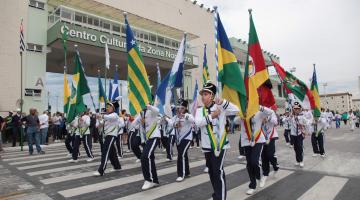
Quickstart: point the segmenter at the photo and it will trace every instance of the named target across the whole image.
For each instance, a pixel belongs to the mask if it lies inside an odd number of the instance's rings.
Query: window
[[[120,26],[116,25],[113,25],[112,28],[112,30],[116,32],[120,32]]]
[[[62,7],[61,13],[61,17],[64,18],[71,20],[71,11],[67,10],[63,8]]]
[[[94,26],[99,26],[99,19],[94,18],[93,23]]]
[[[160,36],[158,36],[158,43],[163,44],[164,44],[164,38]]]
[[[30,43],[27,43],[27,50],[30,51],[38,52],[42,52],[42,45]]]
[[[39,2],[34,0],[30,0],[29,2],[29,6],[35,8],[41,9],[44,10],[45,4],[43,2]]]
[[[156,42],[156,35],[152,34],[150,34],[150,40],[154,42]]]
[[[110,30],[110,24],[107,22],[103,22],[103,28],[109,30]]]
[[[170,46],[170,41],[167,39],[165,39],[165,45]]]
[[[82,21],[83,16],[81,14],[77,13],[75,15],[75,21],[83,23],[82,22],[83,20]]]

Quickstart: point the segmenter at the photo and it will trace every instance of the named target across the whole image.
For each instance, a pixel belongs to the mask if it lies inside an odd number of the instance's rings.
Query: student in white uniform
[[[103,176],[105,172],[107,166],[107,162],[110,158],[110,161],[113,166],[115,171],[122,169],[118,159],[116,155],[116,151],[115,146],[114,144],[117,138],[118,133],[119,121],[120,121],[119,117],[114,111],[118,105],[117,101],[112,103],[107,101],[106,106],[106,114],[103,115],[103,117],[99,117],[99,121],[100,123],[104,128],[105,142],[104,140],[103,146],[103,150],[101,156],[101,161],[100,165],[98,169],[94,174],[96,176]]]
[[[210,180],[214,191],[211,197],[216,200],[226,200],[226,184],[224,168],[223,164],[226,152],[230,147],[226,132],[225,130],[226,116],[235,115],[240,111],[234,104],[220,98],[215,98],[217,90],[216,86],[210,82],[207,82],[203,87],[203,88],[200,92],[204,106],[197,109],[195,119],[195,125],[201,129],[201,139],[202,151],[204,152]]]
[[[119,117],[118,130],[118,134],[116,140],[116,147],[118,155],[118,158],[123,158],[123,143],[122,136],[123,138],[125,124],[124,117],[120,116]]]
[[[355,128],[356,116],[352,110],[350,110],[349,115],[349,123],[351,131],[354,131]]]
[[[291,124],[290,110],[291,112],[290,108],[286,108],[284,115],[282,119],[284,130],[284,138],[285,136],[286,145],[292,147],[293,143],[290,136],[291,128],[291,126],[290,122]]]
[[[311,140],[313,151],[313,157],[317,157],[319,154],[321,157],[325,157],[324,142],[324,131],[326,130],[327,124],[327,120],[325,112],[320,115],[320,117],[314,117],[314,119],[311,125],[311,134],[312,132]]]
[[[256,180],[260,180],[261,177],[260,172],[259,160],[263,149],[263,146],[266,141],[262,128],[263,121],[265,121],[267,117],[272,115],[273,111],[266,107],[260,106],[259,111],[255,115],[251,117],[249,123],[250,127],[245,126],[246,120],[242,119],[238,116],[234,119],[234,123],[240,124],[241,128],[240,132],[241,136],[241,143],[242,147],[244,147],[247,164],[247,169],[250,180],[249,188],[246,192],[246,194],[251,195],[254,193],[257,186]]]
[[[94,157],[92,151],[92,139],[91,137],[89,128],[90,124],[90,117],[88,112],[89,110],[85,111],[81,116],[77,118],[77,121],[75,125],[77,131],[75,133],[74,145],[72,155],[72,159],[68,161],[71,162],[77,162],[78,157],[79,153],[79,146],[82,140],[84,148],[88,157],[87,162],[90,162],[94,160]]]
[[[275,154],[276,152],[275,141],[278,140],[278,133],[276,129],[276,127],[278,124],[278,120],[275,112],[272,109],[272,114],[269,116],[263,121],[262,128],[263,134],[264,132],[266,142],[265,142],[261,156],[262,166],[263,175],[261,179],[259,184],[260,188],[264,187],[266,182],[267,177],[269,176],[270,168],[270,163],[273,167],[275,174],[279,169],[276,155]]]
[[[159,109],[152,105],[147,105],[147,107],[142,111],[140,113],[135,119],[132,124],[132,127],[140,126],[139,132],[142,142],[146,142],[141,156],[141,163],[143,174],[145,181],[142,187],[142,190],[146,190],[159,185],[159,184],[155,162],[155,157],[154,152],[157,146],[158,139],[160,138],[160,131],[158,127],[159,123],[159,119],[158,117],[159,113]]]
[[[188,113],[187,109],[188,103],[185,99],[178,99],[177,113],[173,118],[168,120],[168,124],[174,128],[176,136],[176,141],[178,153],[177,164],[177,173],[178,177],[177,177],[176,181],[179,182],[183,181],[185,177],[190,176],[189,161],[187,152],[191,144],[192,138],[192,128],[194,121],[194,119],[192,115]]]
[[[297,166],[304,167],[303,156],[303,141],[307,133],[309,123],[307,119],[303,114],[302,111],[302,107],[299,102],[294,102],[293,109],[293,114],[291,118],[291,136],[294,143],[294,149],[295,153],[296,161],[295,165]]]

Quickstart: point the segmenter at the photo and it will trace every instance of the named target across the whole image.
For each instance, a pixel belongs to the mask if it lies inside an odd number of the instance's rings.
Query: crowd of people
[[[23,132],[29,147],[29,155],[33,154],[33,142],[39,155],[45,153],[40,146],[49,144],[50,137],[55,144],[63,140],[68,151],[69,163],[77,163],[80,155],[79,150],[81,143],[85,150],[88,162],[94,162],[94,155],[92,151],[92,142],[99,142],[101,149],[101,160],[94,176],[102,176],[106,174],[107,163],[109,159],[114,171],[120,170],[125,146],[126,152],[133,152],[137,163],[141,163],[144,180],[142,189],[146,190],[159,185],[154,152],[156,148],[162,148],[166,153],[167,161],[171,162],[174,156],[173,147],[177,147],[177,173],[176,182],[180,182],[191,175],[189,164],[188,150],[197,143],[196,147],[202,149],[206,161],[204,172],[208,173],[213,187],[212,199],[226,199],[226,179],[223,162],[226,156],[226,152],[230,147],[228,133],[234,132],[236,125],[240,130],[239,149],[240,159],[246,158],[246,166],[250,181],[249,188],[246,192],[247,195],[253,195],[257,187],[264,187],[271,170],[271,165],[275,174],[280,169],[276,154],[276,142],[279,138],[279,134],[276,128],[278,125],[284,127],[285,144],[294,149],[295,166],[304,167],[303,140],[307,135],[311,135],[311,140],[314,157],[326,157],[324,145],[324,134],[327,129],[332,127],[332,122],[336,121],[336,128],[340,127],[338,122],[341,115],[322,109],[320,116],[314,117],[312,110],[304,109],[298,101],[287,107],[284,114],[278,115],[275,107],[260,106],[258,111],[250,118],[245,118],[238,116],[239,108],[230,102],[216,96],[217,90],[216,86],[208,81],[203,87],[200,93],[203,106],[197,108],[196,113],[189,113],[187,100],[181,99],[172,107],[173,117],[162,115],[156,106],[150,104],[135,116],[128,115],[125,110],[119,110],[118,102],[107,102],[105,111],[92,113],[89,109],[77,115],[70,123],[66,123],[66,119],[62,113],[57,112],[52,114],[45,110],[41,115],[33,107],[27,116],[18,110],[1,119],[1,126],[3,142],[11,142],[14,147],[19,139],[19,135]],[[359,115],[351,111],[345,117],[341,117],[345,124],[349,122],[351,130],[359,126]]]

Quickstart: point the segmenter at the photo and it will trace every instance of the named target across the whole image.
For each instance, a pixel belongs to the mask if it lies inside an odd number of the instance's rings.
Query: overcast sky
[[[323,87],[319,85],[327,81],[326,93],[333,92],[344,92],[348,91],[359,97],[360,56],[360,0],[198,0],[198,4],[205,3],[204,7],[212,7],[216,4],[223,23],[229,37],[235,37],[248,40],[249,23],[248,8],[252,8],[254,21],[260,42],[262,48],[275,54],[280,56],[281,65],[285,68],[296,67],[296,71],[294,74],[307,83],[312,75],[313,63],[316,63],[317,72],[320,92],[322,93]]]

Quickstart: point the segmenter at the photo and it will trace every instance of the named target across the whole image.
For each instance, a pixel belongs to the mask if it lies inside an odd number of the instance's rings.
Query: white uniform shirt
[[[306,117],[301,113],[298,115],[293,115],[291,118],[291,135],[296,136],[303,134],[305,134],[308,129],[309,123]]]
[[[196,126],[200,128],[201,132],[201,143],[203,152],[209,152],[213,151],[211,147],[211,145],[208,133],[206,126],[209,124],[213,127],[213,132],[218,139],[217,138],[218,144],[222,136],[225,132],[226,116],[235,115],[240,111],[238,107],[231,103],[224,99],[221,105],[213,104],[208,108],[204,108],[207,109],[207,116],[203,116],[203,108],[205,107],[198,108],[196,112],[195,121]],[[218,117],[213,119],[211,116],[211,112],[213,112],[217,110],[218,108],[221,112]],[[227,138],[224,147],[223,145],[223,149],[227,149],[230,148],[230,145]]]
[[[104,114],[103,119],[99,121],[103,126],[104,133],[105,137],[106,135],[115,136],[115,138],[118,134],[119,120],[120,122],[119,116],[115,113],[114,112],[109,114]]]
[[[124,132],[125,122],[123,117],[119,117],[118,126],[118,135],[122,135]]]
[[[290,130],[291,128],[291,118],[289,115],[288,117],[284,116],[282,120],[284,125],[284,129],[286,130]]]
[[[131,127],[135,127],[140,126],[139,132],[142,142],[144,142],[148,139],[146,137],[147,133],[149,135],[149,139],[153,138],[157,138],[161,137],[160,131],[158,127],[159,125],[159,117],[158,119],[159,110],[157,107],[149,105],[145,111],[141,111],[137,116],[133,122],[131,126]],[[141,120],[143,117],[145,120],[145,124],[141,124]],[[145,113],[145,117],[144,118],[144,113]]]
[[[86,115],[83,115],[81,118],[82,120],[79,119],[78,122],[79,120],[78,124],[79,132],[78,131],[77,134],[78,136],[78,132],[80,135],[86,135],[90,134],[89,125],[90,127],[90,116]]]
[[[279,124],[278,123],[277,117],[274,111],[271,112],[273,113],[269,116],[267,116],[266,121],[264,124],[263,122],[262,129],[265,136],[265,139],[270,139],[268,140],[274,139],[278,139],[278,133],[275,127]]]
[[[266,107],[260,106],[260,108],[258,112],[252,117],[251,122],[251,127],[252,131],[254,134],[260,131],[260,135],[257,141],[253,141],[256,143],[265,143],[266,139],[264,134],[262,130],[262,126],[263,120],[274,113],[272,110]],[[247,146],[251,146],[252,144],[251,138],[248,138],[244,122],[244,120],[237,116],[234,120],[234,124],[239,124],[241,127],[240,133],[241,141],[241,146],[243,147]]]
[[[187,113],[183,116],[185,117],[179,118],[178,115],[176,115],[171,119],[168,120],[168,122],[169,126],[174,127],[175,132],[176,136],[177,144],[180,144],[181,140],[185,139],[186,140],[192,140],[193,138],[192,131],[192,127],[194,122],[194,118],[191,114]],[[179,128],[175,128],[176,124],[177,126],[179,123],[180,127]]]
[[[328,125],[327,120],[327,119],[323,117],[319,117],[318,121],[316,124],[315,121],[312,122],[310,128],[311,133],[318,132],[323,133],[327,126]]]

